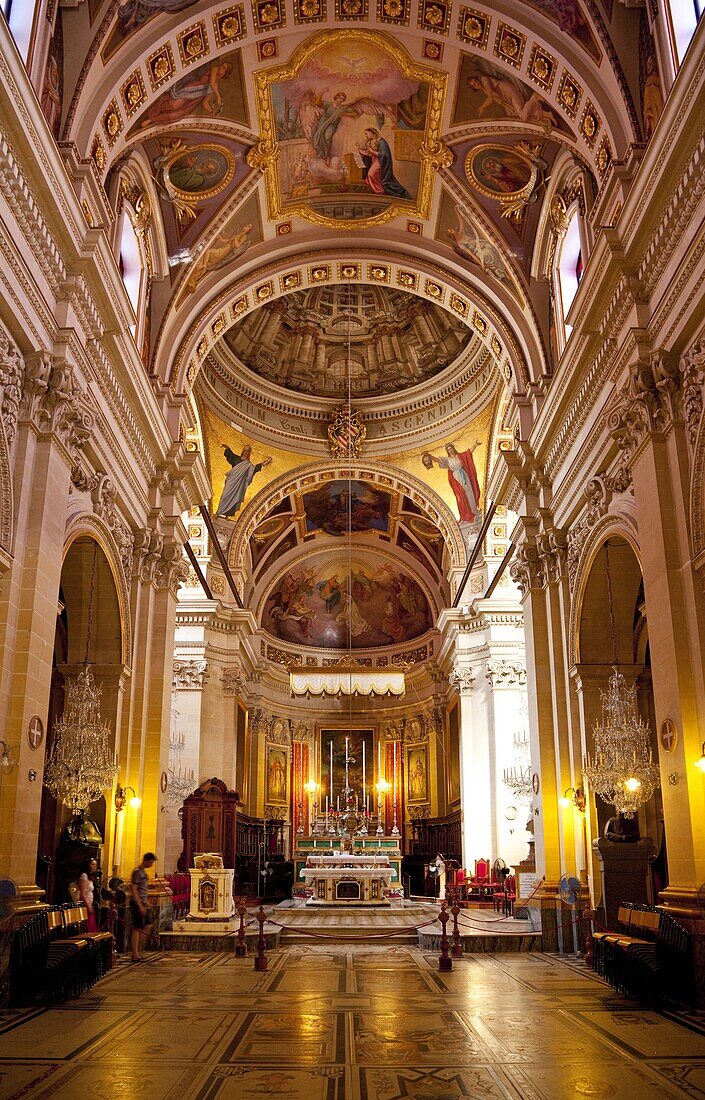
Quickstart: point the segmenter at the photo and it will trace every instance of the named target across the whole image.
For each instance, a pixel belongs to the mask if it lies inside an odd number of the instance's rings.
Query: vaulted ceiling
[[[195,0],[91,0],[59,8],[41,98],[57,136],[91,160],[116,216],[126,207],[148,256],[149,290],[139,340],[146,368],[181,409],[182,428],[207,453],[216,503],[229,467],[223,456],[253,446],[253,463],[262,463],[230,528],[244,519],[249,501],[280,485],[248,519],[238,565],[267,579],[257,593],[272,631],[307,644],[307,617],[282,613],[281,576],[266,565],[278,558],[290,569],[297,553],[331,553],[337,532],[311,524],[316,505],[292,479],[307,462],[333,478],[328,428],[341,402],[351,399],[366,426],[359,504],[364,514],[384,506],[389,528],[353,532],[376,555],[371,584],[392,584],[380,537],[392,540],[407,575],[408,635],[416,637],[442,601],[450,563],[438,555],[433,515],[460,518],[446,474],[427,455],[447,443],[475,450],[481,489],[496,454],[511,441],[516,398],[535,401],[556,363],[549,267],[566,208],[579,203],[589,246],[591,214],[608,166],[646,136],[641,103],[656,61],[644,11],[616,0],[498,0],[490,6],[438,0],[265,0],[221,5]],[[428,510],[413,513],[413,496],[377,475],[384,465],[428,490]],[[355,620],[361,642],[383,639],[385,623]],[[402,627],[387,617],[390,638]]]

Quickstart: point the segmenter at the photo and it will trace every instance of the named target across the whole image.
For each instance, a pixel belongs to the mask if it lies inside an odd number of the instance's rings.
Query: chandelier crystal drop
[[[176,706],[176,692],[172,691],[171,719],[167,795],[167,801],[170,806],[182,805],[186,797],[194,791],[196,784],[193,768],[185,769],[182,764],[182,756],[185,746],[185,738],[183,733],[177,730],[179,712]]]
[[[111,733],[109,725],[102,721],[100,711],[102,688],[96,684],[91,667],[86,667],[77,677],[69,680],[66,686],[66,701],[63,716],[54,727],[53,742],[44,775],[44,783],[55,797],[75,814],[85,810],[114,784],[118,771],[114,752],[110,748]]]
[[[529,756],[529,738],[527,730],[523,729],[516,732],[513,739],[514,757],[517,763],[511,767],[503,768],[503,783],[510,790],[518,801],[529,803],[532,797],[532,771]]]
[[[593,759],[588,753],[584,766],[584,775],[590,789],[627,818],[632,818],[640,806],[649,800],[660,783],[658,766],[653,762],[650,744],[650,731],[637,712],[635,687],[629,688],[622,673],[614,667],[607,691],[601,692],[602,718],[593,729],[595,749]]]
[[[606,692],[601,690],[602,717],[593,727],[594,747],[594,758],[587,754],[583,766],[585,780],[592,792],[598,795],[626,818],[633,818],[638,808],[649,800],[660,783],[658,766],[653,762],[649,728],[637,713],[636,686],[628,687],[624,676],[617,667],[617,653],[615,619],[609,556],[609,542],[605,542],[605,565],[614,667]]]

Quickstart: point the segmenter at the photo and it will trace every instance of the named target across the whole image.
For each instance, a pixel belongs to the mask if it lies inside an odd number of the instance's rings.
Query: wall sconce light
[[[2,746],[0,753],[0,771],[4,774],[12,770],[16,764],[11,748],[9,748],[4,740],[0,740],[0,746]]]
[[[560,807],[567,808],[573,806],[581,812],[584,813],[586,809],[586,799],[585,794],[582,788],[569,787],[565,790],[564,794],[559,800]]]
[[[701,746],[701,755],[699,759],[695,762],[695,766],[705,773],[705,740]]]
[[[131,792],[131,797],[129,797],[129,804],[131,808],[136,809],[140,806],[142,801],[136,793],[133,787],[129,786],[123,787],[119,785],[116,789],[114,802],[116,813],[122,812],[128,799],[128,792]]]

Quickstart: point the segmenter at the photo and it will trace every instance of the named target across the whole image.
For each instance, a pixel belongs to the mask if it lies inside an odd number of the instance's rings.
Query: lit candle
[[[364,802],[366,795],[366,749],[365,742],[363,739],[362,746],[362,797]]]
[[[331,803],[333,800],[333,742],[331,738],[330,743],[330,797]]]
[[[378,774],[377,778],[378,782],[382,779],[381,758],[381,736],[378,741]]]

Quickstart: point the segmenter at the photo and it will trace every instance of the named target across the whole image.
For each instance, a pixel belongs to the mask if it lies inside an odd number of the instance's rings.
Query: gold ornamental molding
[[[385,33],[347,27],[316,34],[294,52],[288,64],[253,74],[260,128],[260,140],[247,156],[249,167],[261,170],[264,176],[269,218],[273,220],[297,216],[321,226],[352,231],[380,225],[400,215],[425,219],[430,215],[435,173],[452,162],[453,154],[441,141],[441,127],[448,76],[415,63],[403,48]],[[314,208],[310,200],[300,197],[286,199],[282,194],[281,181],[282,144],[278,142],[274,97],[274,85],[296,78],[315,55],[343,41],[349,47],[357,42],[382,53],[394,62],[404,78],[417,81],[429,88],[424,131],[398,131],[405,135],[423,134],[417,149],[420,171],[416,196],[405,199],[388,196],[390,200],[385,209],[368,217],[331,217]],[[342,191],[338,197],[341,202],[347,198]],[[355,103],[350,103],[348,110],[355,111]],[[360,113],[345,117],[362,117]]]

